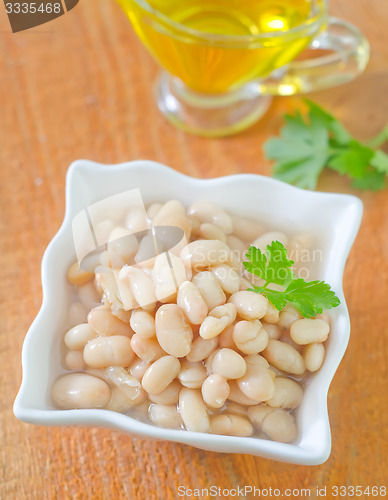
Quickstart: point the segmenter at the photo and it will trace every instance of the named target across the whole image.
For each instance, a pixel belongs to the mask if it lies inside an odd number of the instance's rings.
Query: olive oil
[[[322,23],[313,23],[322,16],[323,11],[322,0],[154,0],[150,0],[151,13],[140,6],[143,2],[132,0],[119,0],[130,19],[138,35],[152,54],[165,69],[178,77],[192,90],[207,93],[222,93],[235,88],[253,79],[267,76],[274,70],[290,62],[307,46]],[[301,26],[296,35],[288,31],[299,26]]]

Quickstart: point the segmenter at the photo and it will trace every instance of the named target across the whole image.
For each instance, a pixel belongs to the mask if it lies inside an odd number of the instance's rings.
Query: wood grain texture
[[[13,416],[12,405],[21,380],[21,348],[25,333],[39,309],[41,301],[40,262],[45,248],[60,225],[64,212],[65,170],[74,159],[83,158],[110,163],[142,158],[158,160],[190,175],[204,177],[243,172],[271,173],[261,153],[262,142],[279,127],[282,113],[299,105],[299,98],[277,99],[266,117],[254,127],[235,137],[211,140],[190,136],[171,127],[158,112],[153,100],[152,87],[158,69],[135,37],[125,16],[112,0],[83,0],[71,13],[32,31],[12,35],[3,7],[0,14],[0,95],[2,106],[0,122],[0,236],[0,316],[2,320],[0,337],[0,499],[175,499],[177,486],[195,487],[253,485],[259,488],[295,488],[340,485],[381,485],[387,480],[388,460],[387,338],[388,330],[388,192],[360,194],[365,206],[365,214],[360,232],[347,264],[344,284],[352,321],[352,332],[349,347],[329,391],[329,406],[333,443],[332,454],[324,465],[313,467],[292,466],[245,455],[225,455],[205,452],[181,445],[129,437],[109,430],[73,428],[50,428],[22,424]],[[342,118],[351,131],[362,139],[374,134],[387,121],[388,113],[388,4],[380,0],[332,0],[331,12],[357,24],[369,38],[372,48],[372,59],[366,73],[353,84],[311,96]],[[320,188],[328,190],[352,192],[347,182],[334,174],[324,176]]]

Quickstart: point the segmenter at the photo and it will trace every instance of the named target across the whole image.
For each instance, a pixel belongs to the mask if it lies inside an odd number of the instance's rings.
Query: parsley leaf
[[[354,188],[359,189],[370,190],[375,191],[383,189],[385,185],[385,174],[372,169],[368,169],[370,170],[364,174],[363,177],[356,179],[352,184]]]
[[[346,145],[352,140],[352,136],[350,134],[346,129],[335,117],[312,101],[305,98],[305,102],[306,102],[310,110],[309,117],[313,116],[317,119],[319,118],[322,123],[327,127],[328,131],[332,133],[332,136],[336,143],[342,145]]]
[[[370,165],[374,167],[378,172],[382,172],[383,173],[388,174],[388,155],[384,152],[382,150],[378,150],[376,151],[375,151],[374,155],[370,162]]]
[[[261,286],[252,285],[250,290],[263,294],[278,310],[282,310],[288,302],[295,307],[304,317],[314,317],[318,314],[322,313],[324,309],[328,309],[339,306],[340,301],[328,284],[323,281],[313,281],[307,282],[301,278],[296,278],[292,270],[293,261],[287,258],[287,250],[281,242],[277,241],[273,241],[266,249],[264,253],[258,248],[251,246],[246,255],[248,261],[243,263],[246,270],[251,273],[264,280],[265,284]],[[275,290],[268,287],[272,284],[284,286],[284,291]]]
[[[287,257],[287,250],[281,242],[277,241],[273,241],[270,246],[269,244],[264,254],[261,250],[253,246],[251,246],[246,254],[247,262],[242,263],[247,271],[263,279],[267,283],[274,283],[283,286],[289,283],[294,277],[292,269],[294,262]]]
[[[374,155],[374,151],[372,149],[362,145],[357,141],[351,140],[347,146],[347,148],[342,150],[331,159],[328,164],[329,166],[341,174],[345,174],[350,171],[352,171],[352,176],[357,179],[362,177],[366,172]]]
[[[303,188],[314,189],[320,174],[330,157],[329,135],[326,125],[311,111],[309,115],[310,119],[310,123],[306,124],[301,114],[297,111],[294,116],[288,115],[285,116],[286,125],[281,129],[281,138],[273,138],[267,141],[264,145],[264,150],[267,158],[272,159],[277,161],[274,168],[275,177]]]
[[[353,187],[376,190],[384,187],[385,177],[388,173],[388,155],[381,150],[374,150],[388,140],[388,125],[374,138],[364,144],[354,139],[342,124],[332,115],[312,101],[305,100],[309,109],[307,119],[297,110],[294,115],[285,115],[285,124],[280,133],[280,137],[269,139],[264,145],[264,150],[267,158],[275,161],[273,173],[276,178],[302,188],[315,189],[321,171],[327,166],[341,174],[349,176],[354,182]]]

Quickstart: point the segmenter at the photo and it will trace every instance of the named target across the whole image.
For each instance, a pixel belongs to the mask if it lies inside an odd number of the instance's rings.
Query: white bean
[[[291,324],[295,321],[299,319],[301,316],[299,312],[292,306],[289,304],[287,304],[284,309],[280,312],[279,319],[278,323],[279,327],[288,328],[290,328]]]
[[[228,400],[245,406],[250,406],[257,405],[258,401],[252,399],[247,397],[240,389],[235,380],[231,380],[228,382],[230,389],[230,393],[228,397]]]
[[[227,265],[219,265],[212,269],[213,274],[217,277],[220,282],[222,288],[226,293],[231,294],[235,293],[235,292],[239,291],[240,285],[240,278],[237,272],[231,267]]]
[[[184,311],[188,319],[192,324],[197,325],[202,323],[206,317],[208,312],[208,307],[206,303],[203,299],[201,294],[197,286],[193,283],[189,281],[184,281],[179,287],[177,298],[177,303],[180,308]]]
[[[313,319],[306,318],[297,320],[291,324],[290,331],[290,336],[297,344],[302,345],[306,345],[312,343],[319,342],[323,342],[327,339],[330,329],[328,323],[320,319]]]
[[[180,371],[178,375],[178,379],[182,385],[189,388],[194,389],[200,388],[207,376],[207,373],[205,367],[202,363],[192,363],[183,359]]]
[[[122,268],[119,274],[119,278],[124,280],[128,277],[131,290],[136,301],[141,308],[149,312],[154,311],[156,300],[154,284],[151,277],[148,276],[144,270],[133,266],[127,266]]]
[[[131,340],[127,337],[119,335],[108,337],[100,337],[90,340],[86,346],[84,347],[83,354],[85,362],[90,366],[94,368],[102,368],[110,366],[129,366],[134,357],[134,353],[131,347]]]
[[[267,368],[262,366],[249,364],[246,371],[245,375],[238,380],[237,379],[237,384],[241,391],[250,399],[260,402],[268,400],[273,396],[275,389],[274,379],[275,377],[272,371]]]
[[[105,374],[112,383],[121,390],[121,392],[125,393],[132,403],[131,407],[132,406],[139,404],[145,401],[146,395],[144,391],[141,386],[140,381],[132,375],[128,373],[128,371],[121,367],[116,366],[112,366],[105,369]]]
[[[69,349],[74,350],[82,350],[89,340],[93,339],[97,336],[96,332],[91,327],[88,323],[82,323],[75,326],[66,332],[64,339],[65,344]]]
[[[164,302],[171,301],[176,295],[179,286],[187,279],[186,274],[186,270],[182,260],[171,252],[165,252],[156,257],[152,273],[152,277],[155,287],[155,294],[158,301]]]
[[[232,216],[234,228],[234,235],[241,239],[247,241],[253,241],[259,237],[264,231],[263,226],[254,220],[248,218],[242,217],[235,215]]]
[[[54,383],[52,389],[52,397],[55,403],[59,408],[64,409],[91,408],[100,408],[105,406],[111,398],[111,392],[109,386],[106,382],[94,376],[83,373],[70,373],[58,378]]]
[[[131,311],[127,310],[121,309],[113,305],[111,307],[111,311],[112,315],[116,317],[121,321],[128,324],[130,323]]]
[[[153,220],[153,226],[160,226],[162,225],[167,226],[173,226],[180,227],[184,232],[187,239],[189,239],[191,234],[191,222],[185,214],[185,210],[181,202],[174,200],[170,200],[164,204],[155,216]]]
[[[263,318],[263,320],[270,324],[274,324],[278,323],[280,314],[280,311],[270,302],[269,301],[267,311]]]
[[[105,250],[98,254],[98,263],[102,266],[108,268],[110,267],[110,260],[108,252]],[[95,266],[98,267],[98,264]],[[93,258],[94,260],[94,257]],[[94,262],[93,263],[94,265]]]
[[[238,349],[245,354],[254,354],[263,351],[268,343],[269,337],[259,320],[251,321],[242,320],[235,324],[233,332],[233,340]]]
[[[94,273],[87,272],[82,270],[79,265],[78,260],[68,267],[66,278],[67,277],[68,282],[75,286],[81,286],[92,280],[94,277]]]
[[[65,364],[67,369],[74,371],[79,371],[84,370],[86,366],[83,357],[82,351],[76,350],[70,350],[66,353],[65,360]]]
[[[241,278],[240,281],[240,286],[239,290],[242,291],[246,291],[250,288],[252,288],[252,283],[250,283],[247,279],[243,278]]]
[[[268,299],[262,295],[258,293],[251,291],[239,291],[230,296],[228,303],[232,303],[236,306],[238,315],[243,319],[248,320],[254,320],[262,318],[266,314],[268,307]]]
[[[188,218],[191,223],[192,228],[191,235],[192,238],[196,238],[196,240],[199,236],[200,229],[201,223],[196,217],[192,216],[189,215]]]
[[[310,371],[310,372],[314,372],[320,369],[323,363],[325,355],[325,347],[320,343],[313,343],[306,346],[303,352],[303,357],[306,365],[306,369]]]
[[[285,408],[291,409],[297,407],[301,403],[303,395],[303,390],[299,384],[295,381],[289,378],[283,377],[276,377],[274,381],[275,389],[273,394],[270,399],[266,400],[266,404],[272,407]]]
[[[156,336],[155,325],[155,318],[150,314],[142,310],[138,309],[132,311],[130,322],[131,327],[134,332],[142,337],[147,338],[153,338]]]
[[[226,240],[226,242],[228,246],[233,253],[237,253],[240,259],[241,260],[247,250],[247,244],[239,238],[233,235],[227,235]]]
[[[291,239],[287,247],[288,252],[288,257],[291,259],[297,264],[301,262],[306,262],[306,259],[303,259],[303,257],[307,252],[307,257],[309,257],[309,248],[311,248],[312,243],[312,239],[311,235],[305,234],[299,234],[292,238]]]
[[[96,288],[92,282],[89,282],[79,287],[78,288],[78,296],[79,300],[84,307],[89,310],[96,306],[101,305],[101,300]]]
[[[156,236],[147,231],[146,235],[141,238],[139,245],[138,250],[134,258],[135,263],[141,268],[145,269],[152,268],[154,264],[156,256],[160,253],[164,252],[165,247],[162,241]]]
[[[141,358],[137,357],[132,361],[132,362],[128,368],[128,372],[137,379],[141,380],[145,372],[146,372],[150,365],[150,363],[142,360]],[[132,343],[131,341],[131,345],[132,347]]]
[[[110,401],[105,407],[108,410],[119,412],[126,412],[133,407],[137,408],[137,406],[145,402],[146,398],[146,394],[143,390],[136,399],[132,399],[124,392],[117,387],[113,387],[112,391],[112,395]]]
[[[210,428],[210,432],[214,434],[229,435],[231,436],[246,437],[250,436],[253,432],[253,428],[251,424],[248,419],[237,415],[231,414],[221,414],[217,415],[211,419]]]
[[[231,253],[229,248],[226,244],[219,240],[195,240],[182,249],[180,256],[184,263],[190,264],[194,268],[205,268],[211,266],[215,266],[224,263],[228,263],[231,258]]]
[[[182,386],[176,378],[172,383],[167,386],[168,387],[158,394],[149,394],[149,399],[153,402],[159,404],[177,404],[179,399],[179,393],[182,387]]]
[[[264,321],[262,321],[262,325],[263,327],[266,331],[271,339],[277,339],[280,337],[281,333],[279,326],[274,324],[267,323]]]
[[[248,415],[254,426],[262,430],[272,439],[276,441],[288,443],[296,439],[297,435],[297,430],[293,416],[284,410],[280,409],[274,409],[264,405],[251,407],[248,411]]]
[[[109,267],[99,266],[96,270],[96,280],[97,284],[102,290],[110,304],[114,304],[116,307],[123,308],[123,304],[121,298],[115,273]]]
[[[169,216],[164,218],[162,224],[165,226],[174,226],[179,228],[183,230],[184,234],[184,238],[176,245],[170,249],[171,252],[176,253],[182,249],[185,243],[189,240],[191,236],[192,224],[190,219],[186,215],[176,214],[172,214]]]
[[[258,248],[263,252],[266,250],[267,246],[271,244],[274,241],[278,241],[284,245],[286,247],[288,242],[288,238],[287,237],[284,233],[276,231],[272,232],[269,232],[264,234],[260,236],[255,240],[253,241],[252,246]]]
[[[143,377],[142,384],[144,390],[150,394],[158,394],[166,389],[179,373],[181,365],[178,359],[172,356],[164,356],[156,361],[148,368]]]
[[[202,225],[201,223],[199,230],[199,234],[200,238],[204,239],[219,240],[225,243],[226,243],[226,236],[222,229],[210,223],[203,223]]]
[[[210,428],[210,424],[208,412],[202,399],[201,394],[198,390],[186,388],[182,388],[179,394],[179,411],[184,424],[187,430],[197,432],[209,432]]]
[[[164,220],[169,217],[173,215],[185,215],[185,209],[181,202],[177,200],[169,200],[160,207],[157,214],[154,217],[153,223],[155,226],[164,224]]]
[[[169,428],[180,428],[182,423],[181,417],[177,409],[176,405],[152,404],[149,408],[149,417],[152,422],[157,425],[162,427]]]
[[[188,210],[189,215],[194,216],[203,223],[211,223],[219,227],[224,233],[229,234],[233,232],[233,222],[231,216],[224,211],[221,207],[205,201],[199,201],[190,206]]]
[[[153,221],[156,215],[162,207],[164,205],[161,203],[154,203],[150,205],[147,210],[147,216],[150,221]]]
[[[267,368],[271,368],[268,362],[262,355],[258,354],[251,354],[244,357],[247,366],[251,365],[254,366],[259,366]]]
[[[121,321],[116,317],[112,315],[111,311],[104,306],[98,306],[90,311],[88,315],[88,323],[91,329],[95,331],[100,336],[110,336],[115,335],[130,336],[132,331],[129,325]]]
[[[243,417],[247,417],[247,409],[248,408],[243,405],[229,401],[226,408],[227,412],[236,415]]]
[[[147,363],[149,363],[165,355],[166,353],[161,347],[158,342],[155,338],[145,338],[137,334],[134,334],[131,339],[131,346],[135,354],[140,358]]]
[[[139,209],[132,209],[128,214],[125,221],[125,227],[133,234],[148,229],[148,222],[145,214],[143,210]]]
[[[205,362],[205,366],[208,374],[212,374],[212,363],[214,358],[218,351],[218,349],[216,349],[206,358]]]
[[[218,346],[221,348],[230,348],[236,350],[237,350],[237,347],[234,342],[233,337],[233,333],[235,324],[233,323],[230,325],[222,332],[216,337],[215,337],[218,342]]]
[[[158,309],[156,314],[155,321],[156,335],[160,345],[167,353],[178,358],[186,356],[190,352],[193,335],[192,329],[183,312],[177,304],[165,304]]]
[[[209,356],[213,352],[217,346],[217,338],[207,340],[202,338],[203,337],[199,337],[194,340],[191,347],[191,351],[187,354],[186,359],[191,362],[195,363],[203,360]]]
[[[123,309],[127,311],[130,311],[140,306],[136,301],[134,295],[132,291],[128,273],[124,271],[126,268],[125,266],[119,271],[115,271],[114,273],[116,280],[118,292],[121,300]]]
[[[221,408],[224,404],[230,393],[230,388],[228,383],[225,378],[220,375],[216,374],[212,374],[206,378],[203,382],[201,390],[203,399],[207,405],[213,408]]]
[[[232,324],[236,317],[236,307],[232,304],[227,304],[215,307],[214,309],[210,311],[209,315],[203,322],[200,327],[199,332],[200,336],[205,339],[210,339],[215,337],[221,333],[226,328]]]
[[[300,375],[305,372],[305,364],[302,356],[294,347],[284,342],[278,340],[270,339],[266,348],[262,353],[266,360],[277,369],[293,374]]]
[[[225,304],[226,300],[226,297],[218,280],[210,271],[203,271],[194,276],[192,282],[196,285],[200,292],[203,299],[206,303],[210,311],[220,305]]]
[[[245,374],[247,367],[244,358],[235,351],[231,349],[227,348],[223,348],[217,351],[212,361],[210,369],[211,369],[212,373],[216,373],[223,376],[228,379],[237,379],[241,378]]]
[[[121,268],[124,264],[133,264],[133,259],[138,249],[138,241],[135,235],[133,234],[127,229],[123,227],[117,227],[110,233],[107,246],[107,250],[112,268],[114,269]]]
[[[220,319],[221,318],[226,317],[228,321],[228,326],[234,322],[236,318],[237,312],[235,305],[231,303],[227,303],[219,306],[217,306],[209,312],[209,315],[216,318]]]

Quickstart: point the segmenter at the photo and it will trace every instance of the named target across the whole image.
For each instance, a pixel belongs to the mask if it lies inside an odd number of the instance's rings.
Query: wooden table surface
[[[135,37],[127,20],[113,0],[83,0],[72,12],[35,30],[12,34],[2,6],[0,17],[0,97],[2,105],[0,123],[0,211],[1,215],[0,280],[0,421],[0,499],[176,499],[179,484],[191,489],[218,486],[226,488],[251,484],[259,488],[311,488],[311,498],[316,498],[316,486],[327,487],[327,499],[332,485],[382,486],[388,475],[387,367],[388,349],[388,190],[377,193],[359,193],[366,207],[363,223],[346,268],[344,284],[352,321],[352,332],[349,347],[331,386],[328,399],[333,441],[332,454],[325,464],[313,467],[289,465],[246,455],[216,454],[176,444],[129,437],[111,430],[40,427],[21,423],[13,416],[12,405],[21,380],[21,349],[25,334],[41,304],[40,262],[45,248],[61,224],[65,206],[64,194],[66,169],[74,159],[83,158],[109,163],[144,158],[158,160],[192,176],[209,177],[242,172],[270,174],[270,166],[263,158],[260,145],[280,126],[282,113],[299,105],[299,98],[277,99],[267,116],[257,125],[241,134],[227,139],[211,140],[190,136],[171,127],[156,110],[151,87],[158,69]],[[378,0],[331,1],[331,12],[357,24],[371,41],[372,55],[367,71],[355,82],[337,89],[316,94],[313,98],[339,115],[358,138],[366,138],[379,130],[388,119],[388,3]],[[333,174],[324,176],[320,189],[351,192],[347,181]]]

